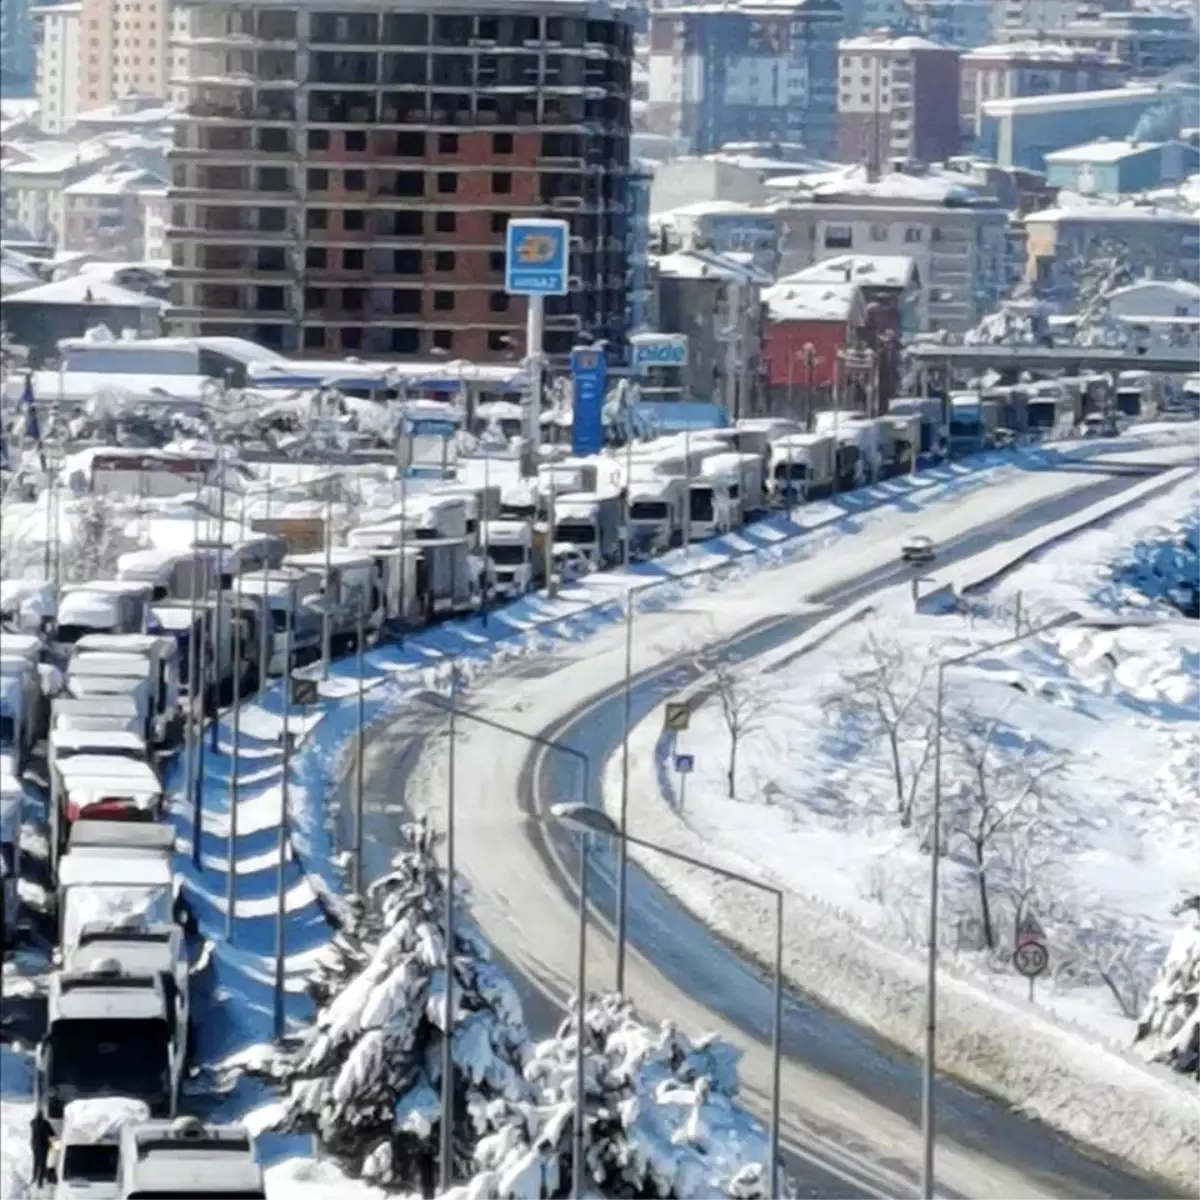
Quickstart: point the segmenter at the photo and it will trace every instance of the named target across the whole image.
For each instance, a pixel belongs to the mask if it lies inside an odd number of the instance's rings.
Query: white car
[[[901,553],[902,560],[907,563],[920,564],[931,562],[936,558],[936,552],[932,539],[924,535],[915,535],[910,537],[902,544]]]

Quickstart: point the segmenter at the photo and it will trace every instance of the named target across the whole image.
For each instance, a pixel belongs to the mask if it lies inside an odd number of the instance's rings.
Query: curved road
[[[471,725],[468,717],[459,724],[458,857],[473,890],[473,909],[492,945],[521,985],[529,1021],[539,1035],[551,1031],[573,986],[576,943],[574,838],[540,819],[546,804],[580,795],[582,773],[574,761]],[[785,1008],[784,1135],[789,1171],[808,1195],[896,1196],[916,1194],[919,1157],[919,1065],[797,993],[788,995]],[[719,941],[631,861],[629,865],[629,936],[627,992],[647,1015],[675,1018],[692,1030],[716,1029],[743,1050],[743,1088],[750,1108],[765,1114],[769,1081],[770,988],[756,967]],[[1145,1181],[1087,1157],[1045,1128],[959,1086],[944,1082],[939,1085],[939,1193],[948,1196],[1145,1196],[1152,1190]],[[468,696],[468,709],[559,739],[588,755],[593,767],[587,800],[598,803],[600,765],[619,747],[623,721],[618,639],[606,630],[576,648],[499,670]],[[789,592],[793,580],[803,590],[806,567],[830,552],[759,576],[778,593],[785,615],[747,622],[733,587],[712,604],[712,643],[731,659],[750,658],[792,639],[831,610],[908,577],[909,571],[894,561],[894,523],[876,553],[862,552],[837,583],[800,596]],[[405,807],[439,814],[443,798],[439,773],[445,749],[433,754],[428,735],[443,719],[416,706],[371,742],[367,755],[368,843],[385,853],[389,829]],[[1130,476],[1100,476],[1093,465],[1068,493],[1021,505],[1020,487],[1009,484],[1013,511],[941,541],[940,566],[1068,515],[1130,486]],[[588,880],[598,915],[589,940],[589,986],[608,986],[612,977],[613,855],[594,851]],[[635,677],[631,711],[635,722],[695,677],[695,647],[658,645],[660,661]],[[671,613],[704,606],[704,598],[662,614],[638,613],[638,650],[671,635]]]

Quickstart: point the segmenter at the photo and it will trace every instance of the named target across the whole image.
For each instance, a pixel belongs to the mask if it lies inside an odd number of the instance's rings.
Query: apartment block
[[[840,42],[838,48],[837,153],[840,161],[864,163],[876,170],[894,160],[929,162],[941,161],[958,153],[960,134],[957,105],[960,88],[958,51],[918,37],[875,34]]]
[[[922,36],[947,46],[966,49],[993,41],[998,33],[1000,9],[996,0],[908,0],[907,5],[910,15],[909,27]]]
[[[650,13],[650,45],[646,126],[650,132],[680,139],[691,153],[706,153],[720,149],[726,142],[800,142],[814,155],[831,155],[835,142],[836,88],[836,45],[844,30],[839,0],[732,0],[724,5],[697,4],[657,8]]]
[[[996,199],[964,178],[946,174],[911,175],[896,171],[873,181],[865,168],[796,194],[775,209],[781,225],[781,276],[787,276],[834,257],[857,256],[911,259],[922,283],[917,318],[920,329],[966,330],[995,308],[1014,278],[1008,212]]]
[[[615,354],[623,353],[628,289],[631,58],[633,35],[626,8],[600,0],[533,0],[519,9],[500,0],[417,0],[402,10],[361,3],[245,3],[241,0],[199,0],[173,47],[186,52],[186,75],[170,84],[187,92],[187,107],[176,123],[169,223],[175,326],[183,335],[240,334],[293,354],[510,359],[524,354],[525,302],[504,292],[504,238],[510,217],[550,216],[566,219],[572,228],[571,292],[546,300],[546,351],[565,355],[581,333],[608,340]]]
[[[76,104],[79,112],[108,105],[129,94],[165,98],[167,91],[168,0],[81,0],[77,80],[78,94]]]
[[[981,134],[984,103],[990,100],[1103,90],[1117,86],[1126,72],[1121,61],[1097,49],[1045,41],[1001,43],[976,48],[961,56],[961,117],[964,132],[972,140]]]
[[[25,97],[35,94],[35,53],[34,30],[30,0],[0,0],[0,95],[7,97]]]
[[[1179,67],[1194,69],[1200,49],[1194,10],[1155,8],[1101,11],[1092,6],[1081,6],[1076,19],[1064,22],[1054,29],[1054,39],[1076,47],[1095,49],[1124,62],[1133,73],[1148,77]],[[1038,29],[1005,26],[1005,40],[1029,41],[1037,37]]]
[[[78,101],[79,36],[82,6],[80,2],[35,7],[31,10],[36,48],[36,92],[39,124],[44,133],[61,134],[73,125]]]

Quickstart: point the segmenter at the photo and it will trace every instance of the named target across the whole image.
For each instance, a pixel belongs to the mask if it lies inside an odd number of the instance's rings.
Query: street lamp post
[[[551,815],[559,822],[576,830],[585,839],[590,833],[612,838],[653,851],[674,860],[769,894],[775,899],[775,936],[773,978],[772,1064],[771,1114],[769,1135],[770,1177],[770,1196],[782,1196],[782,1181],[779,1164],[779,1147],[781,1095],[783,942],[783,892],[774,886],[694,857],[660,844],[634,836],[623,830],[602,810],[585,803],[559,803],[551,806]],[[577,1131],[582,1125],[582,1090],[577,1095]],[[577,1199],[581,1194],[577,1189],[572,1195]],[[581,922],[581,943],[585,928]],[[584,1007],[580,1004],[580,1022]]]
[[[274,1035],[277,1042],[283,1040],[285,1025],[285,975],[286,867],[288,839],[288,811],[290,800],[291,733],[290,725],[293,637],[293,612],[296,596],[295,583],[289,583],[288,605],[285,611],[285,638],[281,704],[282,708],[282,724],[281,733],[282,747],[280,820],[276,869],[277,903],[275,933],[274,990]]]
[[[444,1043],[440,1105],[442,1134],[439,1190],[444,1192],[452,1186],[449,1133],[452,1129],[454,1096],[451,1046],[451,992],[450,971],[452,960],[454,909],[452,896],[453,886],[455,791],[454,748],[457,719],[463,719],[521,739],[538,746],[564,754],[578,762],[582,769],[580,793],[584,799],[589,793],[591,762],[587,754],[562,742],[522,730],[460,707],[456,697],[457,667],[451,682],[451,694],[448,700],[434,693],[419,693],[416,698],[448,715],[450,722],[450,739],[447,806],[447,887],[445,940],[447,948],[447,1026]],[[584,1036],[586,1009],[586,989],[587,860],[585,845],[581,850],[579,874],[581,892],[577,1011],[578,1032],[576,1054],[577,1107],[575,1112],[573,1179],[572,1200],[582,1200],[583,1177],[584,1109],[582,1082],[584,1078]]]
[[[943,739],[945,674],[948,669],[964,664],[981,655],[998,650],[1075,621],[1073,614],[1051,619],[1014,635],[939,661],[936,670],[934,745],[934,787],[930,842],[930,866],[927,939],[927,965],[924,1056],[922,1078],[922,1121],[923,1141],[922,1200],[933,1200],[935,1193],[934,1167],[936,1134],[936,1113],[935,1109],[937,985],[942,793],[942,745]]]

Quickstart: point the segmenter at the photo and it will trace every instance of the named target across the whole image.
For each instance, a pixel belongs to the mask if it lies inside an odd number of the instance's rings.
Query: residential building
[[[853,254],[827,259],[780,279],[780,283],[801,284],[826,284],[851,283],[861,291],[866,308],[878,307],[887,316],[878,323],[878,333],[888,332],[900,340],[919,331],[920,303],[923,282],[916,262],[907,255],[882,255]]]
[[[136,261],[146,256],[145,234],[148,197],[155,201],[168,181],[152,172],[135,166],[115,163],[64,188],[65,207],[63,236],[59,245],[65,251],[82,251]]]
[[[726,202],[699,201],[667,212],[654,214],[654,234],[664,251],[686,248],[706,249],[722,254],[743,252],[749,254],[754,264],[773,278],[777,270],[779,258],[779,225],[773,210]]]
[[[853,36],[866,31],[890,31],[898,33],[906,29],[912,22],[910,9],[905,0],[842,0],[845,36]]]
[[[1182,86],[1166,84],[1133,86],[1090,92],[984,100],[978,151],[1005,167],[1017,166],[1040,171],[1045,169],[1045,154],[1105,137],[1124,138],[1135,134],[1157,140],[1172,140],[1196,102]],[[1153,134],[1147,127],[1148,123],[1159,127]]]
[[[708,250],[686,249],[652,258],[651,273],[655,288],[654,321],[658,332],[686,335],[690,349],[684,373],[685,395],[722,405],[731,418],[750,415],[760,410],[758,390],[761,362],[761,340],[763,317],[760,298],[762,289],[771,284],[771,277],[754,266],[747,254],[720,255]]]
[[[1057,30],[1076,19],[1080,6],[1080,0],[1002,0],[999,12],[1000,36],[1007,38],[1019,38],[1032,29],[1038,37],[1053,37]]]
[[[75,118],[72,131],[77,138],[98,137],[115,134],[130,134],[148,137],[170,137],[170,124],[174,115],[174,107],[158,97],[130,92],[110,103],[97,108],[79,112]]]
[[[16,230],[28,238],[55,244],[62,236],[65,225],[65,189],[71,184],[97,171],[107,163],[115,161],[115,156],[110,148],[94,142],[75,144],[68,141],[31,141],[15,140],[5,144],[0,162],[0,194],[3,198],[3,226],[10,238]]]
[[[655,213],[667,212],[692,203],[707,203],[753,205],[763,203],[769,197],[761,173],[726,160],[719,155],[681,157],[656,166],[651,189],[651,211]]]
[[[1200,214],[1141,205],[1092,202],[1030,214],[1024,220],[1027,237],[1027,278],[1044,294],[1055,299],[1069,299],[1082,268],[1097,258],[1112,259],[1133,273],[1200,282]]]
[[[434,354],[478,361],[523,354],[527,303],[504,292],[505,234],[509,218],[539,215],[566,219],[571,227],[571,292],[545,301],[545,351],[565,356],[582,333],[607,342],[618,361],[624,356],[627,286],[631,28],[628,9],[604,0],[535,0],[521,10],[487,0],[419,0],[400,11],[382,4],[197,0],[186,36],[188,105],[177,119],[170,193],[174,323],[183,335],[240,333],[287,353],[408,357]]]
[[[958,51],[919,37],[873,34],[841,41],[838,47],[837,155],[841,161],[869,164],[876,172],[893,160],[935,163],[959,152],[960,132],[956,108],[960,89]]]
[[[628,264],[627,275],[626,326],[628,331],[635,332],[646,327],[649,321],[651,284],[649,269],[649,252],[651,237],[650,209],[654,164],[635,160],[630,165],[627,192],[628,226],[626,235]]]
[[[1002,43],[975,48],[963,54],[961,61],[961,118],[965,136],[971,140],[978,138],[981,130],[984,103],[989,100],[1102,90],[1118,86],[1126,69],[1119,61],[1095,49],[1048,42]]]
[[[781,228],[781,274],[788,275],[825,260],[850,254],[872,256],[904,256],[913,260],[923,285],[919,296],[919,329],[965,330],[995,308],[1012,283],[1008,210],[969,177],[949,172],[920,176],[895,171],[873,181],[864,168],[853,168],[779,202],[776,209]]]
[[[992,41],[996,38],[999,10],[995,0],[907,0],[914,32],[941,44],[963,50]]]
[[[801,142],[811,154],[830,155],[835,143],[836,87],[836,44],[844,29],[840,0],[732,0],[725,5],[695,4],[658,8],[651,11],[647,122],[650,132],[681,136],[693,153],[707,153],[733,141]]]
[[[71,128],[77,111],[80,19],[82,3],[65,3],[58,5],[40,6],[31,9],[36,47],[36,94],[39,108],[38,117],[41,130],[48,134],[60,134]]]
[[[1186,7],[1171,9],[1160,7],[1091,13],[1084,19],[1069,21],[1054,27],[1054,39],[1073,46],[1096,49],[1125,63],[1134,74],[1145,76],[1159,75],[1177,66],[1194,67],[1199,49],[1194,10],[1189,12]],[[1009,40],[1026,41],[1037,38],[1038,29],[1008,27],[1003,35]]]
[[[35,96],[35,42],[30,0],[0,0],[0,95],[4,98]]]
[[[1100,139],[1094,142],[1045,154],[1047,182],[1054,187],[1088,195],[1117,195],[1141,192],[1179,182],[1200,169],[1200,151],[1179,142],[1142,142],[1132,139],[1122,140]]]
[[[168,0],[81,0],[77,109],[86,111],[110,104],[131,93],[160,98],[167,96],[167,76]]]

